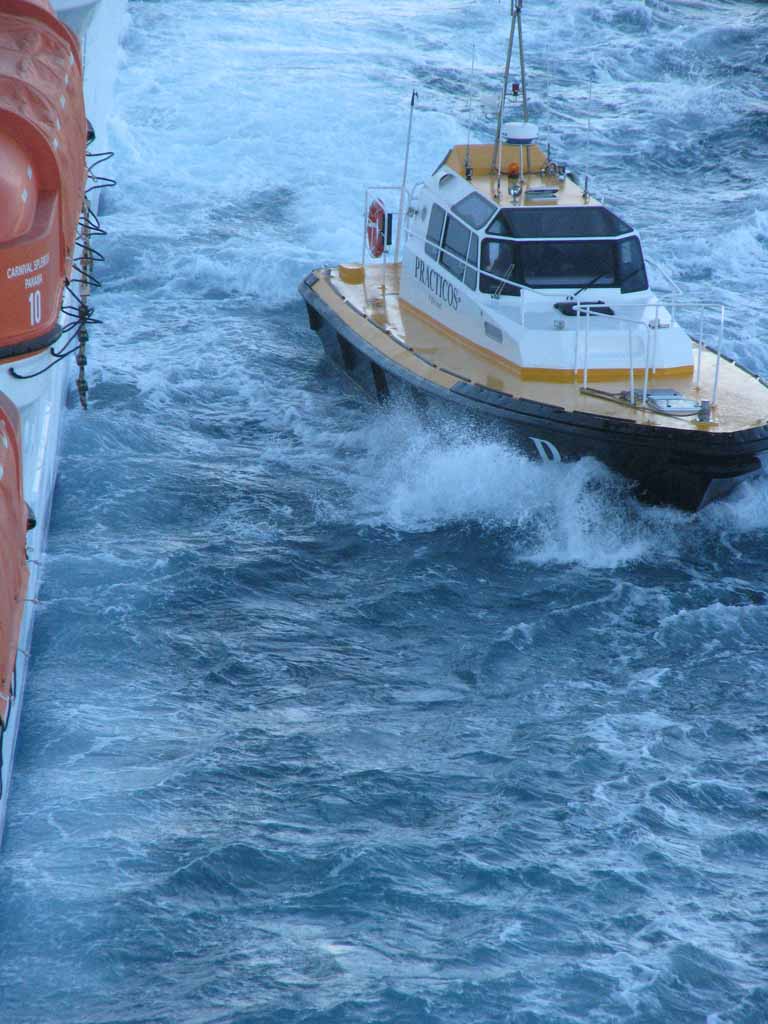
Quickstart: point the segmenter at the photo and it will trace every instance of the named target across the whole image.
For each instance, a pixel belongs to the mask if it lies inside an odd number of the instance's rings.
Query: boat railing
[[[588,390],[590,368],[596,371],[602,367],[590,366],[590,358],[593,347],[593,324],[598,318],[602,325],[609,318],[611,328],[625,329],[629,369],[629,403],[635,406],[639,395],[643,406],[647,405],[650,378],[657,370],[659,332],[677,325],[679,315],[686,319],[693,315],[698,317],[698,336],[689,335],[697,348],[694,381],[696,392],[701,390],[703,352],[706,348],[714,352],[716,358],[710,399],[704,410],[716,408],[725,326],[725,308],[723,304],[675,297],[662,303],[658,301],[621,305],[621,313],[608,314],[595,308],[596,303],[585,300],[572,304],[577,319],[575,335],[573,371],[575,377],[582,376],[582,390]],[[637,374],[642,375],[642,386],[637,386]],[[625,315],[635,309],[639,316]]]
[[[613,329],[621,325],[626,328],[629,377],[629,402],[635,406],[639,395],[643,405],[647,404],[650,379],[656,372],[659,332],[678,323],[678,314],[698,316],[698,333],[690,336],[697,348],[694,381],[696,392],[701,390],[703,352],[706,348],[714,351],[716,358],[709,409],[716,407],[725,323],[725,308],[722,304],[688,299],[672,279],[668,278],[677,293],[663,302],[645,300],[638,303],[621,303],[619,314],[614,311],[609,318]],[[459,255],[407,226],[406,240],[414,239],[428,247],[436,260],[444,266],[440,257],[446,254],[451,262],[461,265],[477,276],[496,282],[496,291],[487,293],[491,299],[498,299],[506,286],[519,290],[519,310],[521,326],[526,327],[527,302],[531,295],[538,299],[537,311],[542,297],[551,298],[549,290],[537,289],[507,277],[498,275]],[[574,376],[582,375],[582,388],[589,389],[589,369],[598,370],[606,367],[590,366],[593,325],[598,316],[603,324],[607,315],[596,310],[594,300],[580,300],[573,303],[574,314],[577,318],[574,347],[573,368]],[[642,387],[637,384],[638,374],[642,379]],[[634,309],[638,316],[630,315]],[[707,341],[716,341],[714,346]]]
[[[672,291],[679,295],[683,295],[684,294],[683,290],[671,276],[667,272],[661,264],[655,259],[646,255],[645,258],[645,262],[655,268],[663,277],[672,289]]]

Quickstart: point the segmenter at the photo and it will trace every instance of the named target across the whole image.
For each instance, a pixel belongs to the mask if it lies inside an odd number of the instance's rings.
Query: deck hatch
[[[647,394],[647,404],[650,408],[667,415],[680,416],[698,416],[702,410],[702,403],[688,398],[675,389],[668,389],[658,388],[649,390]]]

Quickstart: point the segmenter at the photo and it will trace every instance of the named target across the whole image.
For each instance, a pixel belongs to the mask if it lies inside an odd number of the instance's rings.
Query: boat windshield
[[[595,287],[614,287],[616,283],[616,269],[614,263],[614,245],[609,242],[581,242],[538,242],[520,245],[524,283],[532,287],[579,287],[590,283]]]
[[[488,228],[488,234],[513,237],[521,239],[572,238],[602,238],[629,234],[633,228],[603,206],[585,207],[556,207],[550,208],[512,207],[501,210]]]
[[[616,241],[609,240],[591,241],[558,241],[517,243],[498,240],[485,240],[482,245],[481,270],[480,290],[487,293],[518,294],[520,289],[503,281],[509,281],[535,288],[621,288],[622,292],[644,291],[648,286],[639,239],[633,237]]]

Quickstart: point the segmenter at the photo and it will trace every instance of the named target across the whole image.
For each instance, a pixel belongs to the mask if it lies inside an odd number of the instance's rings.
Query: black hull
[[[317,332],[329,357],[376,400],[381,401],[403,394],[429,395],[458,405],[476,415],[501,419],[518,445],[533,457],[554,461],[572,461],[591,455],[637,484],[639,498],[670,506],[693,512],[731,492],[740,482],[761,472],[761,455],[768,455],[768,427],[759,427],[730,434],[724,434],[640,425],[613,417],[573,412],[509,395],[459,379],[450,390],[417,375],[387,357],[359,335],[312,290],[315,277],[311,274],[298,289],[306,302],[311,328]]]

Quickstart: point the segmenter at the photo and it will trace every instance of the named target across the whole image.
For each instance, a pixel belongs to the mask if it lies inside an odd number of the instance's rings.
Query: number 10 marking
[[[30,293],[28,297],[30,308],[30,322],[32,326],[34,326],[40,323],[42,318],[42,304],[41,293],[39,290]]]

